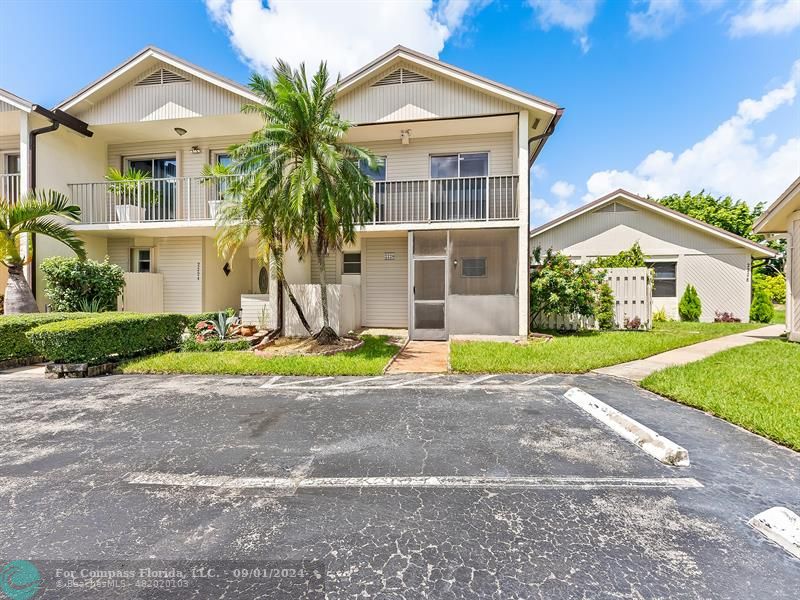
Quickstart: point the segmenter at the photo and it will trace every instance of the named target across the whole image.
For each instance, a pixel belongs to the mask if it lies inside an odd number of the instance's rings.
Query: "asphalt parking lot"
[[[394,598],[797,598],[800,562],[750,528],[746,520],[772,506],[800,507],[800,455],[702,413],[607,377],[559,376],[320,378],[115,376],[85,380],[46,380],[0,376],[0,560],[27,559],[33,562],[93,560],[246,561],[321,565],[324,576],[261,597]],[[575,385],[687,448],[692,465],[680,468],[662,464],[618,436],[563,397]],[[85,590],[47,591],[46,598],[102,597]],[[238,589],[238,598],[258,597]]]

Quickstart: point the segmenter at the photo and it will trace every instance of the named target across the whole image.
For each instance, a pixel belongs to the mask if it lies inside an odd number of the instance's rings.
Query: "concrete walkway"
[[[682,365],[700,360],[724,350],[780,337],[785,331],[785,325],[771,325],[766,327],[722,337],[669,351],[646,358],[594,370],[593,372],[623,378],[631,381],[638,382],[654,372],[673,366]]]
[[[445,341],[410,341],[400,353],[387,370],[386,374],[411,373],[443,373],[448,371],[448,365],[449,343]]]

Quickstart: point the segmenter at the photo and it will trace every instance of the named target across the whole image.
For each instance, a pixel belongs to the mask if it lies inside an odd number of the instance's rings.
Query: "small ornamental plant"
[[[750,311],[750,320],[759,323],[770,323],[774,316],[774,309],[768,292],[764,288],[755,290]]]
[[[733,313],[727,312],[723,312],[715,311],[715,317],[714,322],[727,323],[738,323],[742,320],[736,317],[735,317]]]
[[[615,300],[612,288],[605,282],[600,285],[598,297],[598,305],[596,313],[596,317],[598,325],[601,330],[609,330],[615,328]]]
[[[695,287],[689,284],[686,289],[679,303],[678,310],[681,320],[691,322],[698,322],[702,313],[702,303]]]

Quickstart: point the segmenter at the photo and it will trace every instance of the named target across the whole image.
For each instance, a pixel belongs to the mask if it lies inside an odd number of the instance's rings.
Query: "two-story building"
[[[442,339],[454,334],[526,335],[528,319],[528,242],[530,167],[562,114],[559,106],[402,47],[396,47],[338,83],[337,109],[352,125],[346,140],[370,149],[380,158],[377,169],[362,166],[373,182],[374,218],[361,229],[353,246],[329,257],[328,278],[336,287],[337,310],[348,313],[338,321],[340,330],[356,326],[408,328],[414,339]],[[242,104],[259,101],[249,89],[155,48],[147,48],[61,103],[53,112],[87,125],[91,138],[65,126],[39,138],[36,185],[67,192],[82,209],[82,222],[76,227],[95,260],[106,256],[132,274],[155,275],[142,298],[131,298],[128,308],[191,312],[243,306],[247,299],[261,299],[275,318],[274,286],[252,248],[227,264],[216,254],[214,217],[224,186],[200,177],[203,165],[229,161],[228,147],[242,141],[262,124],[257,116],[240,112]],[[317,284],[320,276],[314,260],[291,256],[286,277],[293,284]],[[151,178],[144,184],[121,186],[103,179],[109,168],[145,171]],[[36,261],[67,250],[51,240],[39,239]],[[37,281],[37,300],[45,307],[42,280]]]

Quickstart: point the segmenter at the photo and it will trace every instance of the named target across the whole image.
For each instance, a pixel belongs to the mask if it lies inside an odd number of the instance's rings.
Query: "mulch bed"
[[[364,340],[358,338],[340,337],[336,344],[324,345],[320,344],[313,338],[278,338],[265,348],[254,350],[255,354],[266,357],[287,356],[326,356],[344,352],[351,352],[363,346]]]

